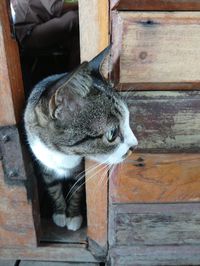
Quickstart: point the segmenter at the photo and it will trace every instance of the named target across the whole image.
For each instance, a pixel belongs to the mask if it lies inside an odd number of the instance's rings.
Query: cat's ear
[[[107,47],[101,52],[93,59],[89,62],[89,67],[91,70],[92,74],[98,77],[100,77],[107,78],[108,74],[109,71],[110,73],[109,66],[110,65],[109,63],[111,47],[111,45],[110,45]]]
[[[90,92],[91,87],[93,82],[90,74],[90,69],[87,62],[82,63],[77,69],[68,75],[63,77],[54,85],[55,89],[55,93],[51,97],[49,103],[49,112],[51,117],[55,119],[64,119],[68,115],[70,118],[75,112],[79,112],[84,105],[86,101],[86,97]]]

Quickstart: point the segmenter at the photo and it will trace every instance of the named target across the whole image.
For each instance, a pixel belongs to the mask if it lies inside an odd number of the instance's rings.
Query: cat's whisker
[[[66,197],[67,201],[67,202],[72,198],[73,194],[77,192],[83,185],[85,185],[86,182],[88,182],[94,178],[102,169],[107,168],[107,165],[105,165],[103,163],[98,165],[99,166],[103,165],[96,173],[95,171],[95,174],[86,179],[81,185],[77,187],[75,191],[72,191],[72,190],[77,184],[80,180],[80,177],[79,179],[73,186],[70,190],[70,193],[69,191]],[[71,192],[72,192],[71,196],[67,199],[67,198]],[[85,176],[84,174],[81,178],[85,177]],[[96,168],[98,167],[93,167],[95,168],[93,170]]]
[[[75,178],[77,179],[78,176],[80,176],[78,179],[73,185],[70,189],[65,198],[67,199],[67,198],[73,189],[78,183],[80,181],[85,177],[85,168],[84,171],[83,171],[76,176]],[[99,167],[103,165],[108,161],[106,159],[106,161],[102,163],[98,163],[98,165],[89,167],[87,170],[87,174],[93,171]],[[81,175],[82,173],[82,177]]]

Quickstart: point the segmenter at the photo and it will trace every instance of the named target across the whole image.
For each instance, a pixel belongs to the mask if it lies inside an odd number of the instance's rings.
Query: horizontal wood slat
[[[199,152],[200,144],[200,131],[199,127],[200,123],[200,92],[196,91],[189,92],[177,91],[165,91],[161,92],[157,91],[150,91],[146,92],[128,92],[123,94],[126,98],[131,112],[130,119],[130,123],[133,130],[138,139],[139,143],[138,150],[142,150],[146,152],[150,151],[162,153],[171,152]]]
[[[193,202],[200,201],[200,154],[134,154],[122,164],[118,166],[110,178],[110,197],[112,203],[155,202]]]
[[[134,246],[155,245],[160,246],[165,245],[200,245],[200,204],[194,203],[190,204],[122,204],[113,206],[113,209],[111,215],[111,220],[114,225],[110,232],[111,236],[111,246]]]
[[[123,265],[130,266],[159,266],[164,265],[170,266],[170,265],[174,266],[180,265],[178,266],[185,265],[183,266],[190,265],[199,265],[200,257],[200,246],[193,246],[187,245],[185,246],[159,246],[153,247],[149,246],[139,247],[120,247],[114,248],[110,250],[111,265],[118,266],[125,266]]]
[[[200,1],[198,0],[152,0],[154,1],[146,0],[136,0],[132,1],[128,0],[111,0],[111,7],[112,9],[123,10],[142,10],[140,11],[146,10],[159,11],[163,10],[170,11],[176,11],[180,10],[181,11],[185,11],[200,10]]]
[[[200,12],[175,12],[171,13],[163,12],[116,12],[113,16],[113,65],[114,69],[113,78],[120,88],[125,89],[129,88],[134,89],[160,89],[159,84],[166,89],[172,90],[175,89],[183,89],[180,83],[184,84],[186,89],[200,88],[200,51],[199,47],[200,35]],[[167,86],[167,84],[173,84],[174,86]]]

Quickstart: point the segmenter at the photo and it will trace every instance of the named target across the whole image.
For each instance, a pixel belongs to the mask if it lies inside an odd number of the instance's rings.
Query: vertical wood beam
[[[8,1],[2,0],[0,2],[0,125],[2,126],[9,125],[13,125],[20,121],[24,104],[24,93],[20,62],[18,47],[16,40],[11,36],[10,24],[8,12],[9,7],[8,5]]]
[[[108,46],[109,42],[109,1],[105,0],[79,0],[79,13],[80,35],[81,62],[88,61],[95,57],[98,53]],[[95,163],[90,161],[86,161],[86,185],[87,205],[87,209],[88,237],[93,240],[101,247],[105,248],[107,244],[107,217],[108,201],[107,174],[107,169],[103,169],[103,167],[99,166]],[[97,167],[94,171],[89,170],[91,167]]]

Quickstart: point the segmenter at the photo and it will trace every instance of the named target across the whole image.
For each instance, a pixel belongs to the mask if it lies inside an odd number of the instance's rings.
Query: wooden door
[[[200,265],[200,251],[199,247],[200,239],[200,170],[199,166],[200,124],[200,109],[199,98],[200,72],[199,61],[200,53],[199,44],[200,1],[129,1],[123,0],[111,2],[112,63],[113,67],[112,78],[117,88],[126,98],[130,108],[130,124],[139,141],[139,145],[136,153],[115,169],[110,178],[109,194],[110,204],[109,210],[110,216],[109,233],[110,257],[111,265]]]

